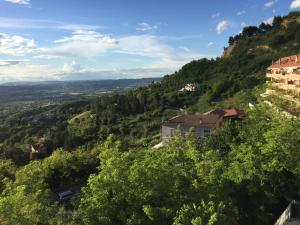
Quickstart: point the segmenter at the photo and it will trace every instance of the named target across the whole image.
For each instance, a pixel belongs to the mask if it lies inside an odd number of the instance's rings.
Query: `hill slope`
[[[187,112],[203,112],[218,107],[232,107],[245,108],[249,102],[256,101],[256,97],[264,90],[260,88],[265,82],[266,67],[274,60],[287,55],[298,53],[300,41],[300,13],[292,13],[285,17],[276,17],[272,25],[267,25],[263,23],[258,27],[245,27],[241,34],[229,38],[230,52],[226,57],[219,57],[215,59],[202,59],[190,62],[177,72],[171,75],[165,76],[160,83],[153,83],[149,86],[133,89],[124,93],[115,94],[94,99],[87,99],[83,102],[64,103],[59,105],[26,111],[26,116],[21,112],[7,116],[1,116],[0,137],[1,154],[18,162],[26,162],[25,158],[20,159],[20,155],[26,156],[28,144],[36,140],[42,135],[51,131],[51,142],[48,147],[52,150],[61,147],[68,149],[73,149],[79,146],[93,146],[104,141],[109,134],[113,133],[123,140],[126,145],[132,146],[148,144],[152,145],[159,141],[160,123],[169,117]],[[193,82],[200,83],[200,89],[195,92],[180,92],[179,90],[187,84]],[[84,117],[84,121],[76,123],[68,123],[73,118],[78,118],[77,115],[85,115],[85,112],[89,112],[90,117]]]
[[[234,37],[229,38],[230,55],[227,51],[226,57],[221,57],[214,59],[202,59],[193,61],[186,65],[180,70],[171,76],[167,76],[163,79],[162,83],[169,91],[173,90],[177,90],[187,83],[193,82],[197,82],[205,86],[209,96],[207,101],[219,101],[231,97],[237,92],[251,89],[257,85],[265,82],[266,68],[270,65],[272,61],[284,56],[299,53],[300,49],[300,13],[294,12],[285,17],[275,17],[274,21],[272,25],[267,25],[263,23],[258,27],[245,27],[242,32]]]
[[[0,118],[0,224],[83,225],[103,224],[108,225],[155,225],[159,224],[174,225],[208,224],[237,225],[266,225],[273,224],[292,199],[300,199],[300,164],[299,144],[300,123],[296,120],[285,119],[278,113],[270,108],[259,105],[248,112],[247,117],[241,122],[229,122],[200,143],[191,136],[186,138],[177,137],[162,149],[152,149],[153,142],[159,139],[159,126],[163,119],[185,111],[202,111],[219,106],[243,106],[256,97],[258,88],[265,80],[265,69],[273,58],[295,53],[299,42],[299,24],[294,22],[298,20],[299,14],[294,13],[284,18],[277,18],[273,26],[261,25],[260,28],[251,27],[246,28],[241,35],[230,38],[231,52],[226,58],[206,59],[191,62],[175,74],[165,77],[162,82],[156,83],[120,94],[53,105],[49,105],[15,113],[7,113]],[[48,136],[45,146],[50,156],[45,159],[28,162],[26,146],[40,140],[41,135]],[[74,195],[70,201],[58,201],[57,194],[62,191],[79,191],[82,186],[81,193]],[[180,88],[191,82],[198,82],[201,88],[195,92],[179,92]]]

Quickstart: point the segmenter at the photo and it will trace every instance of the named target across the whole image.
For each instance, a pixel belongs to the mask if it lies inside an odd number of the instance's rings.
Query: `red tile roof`
[[[271,65],[268,69],[277,68],[293,67],[297,67],[299,66],[300,68],[300,54],[296,54],[298,55],[287,56],[289,57],[284,57],[278,60]]]
[[[216,114],[222,116],[223,118],[232,117],[241,117],[245,116],[245,112],[242,110],[240,110],[235,108],[232,108],[228,109],[217,109],[204,113],[204,115]]]
[[[225,118],[232,117],[241,117],[245,116],[245,112],[241,110],[233,108],[231,109],[226,109],[224,110],[225,114],[223,117]]]
[[[216,115],[195,115],[189,114],[191,115],[187,115],[177,116],[172,118],[167,121],[164,125],[182,125],[190,127],[206,127],[204,126],[214,127],[217,123],[220,118],[220,116]]]
[[[42,143],[35,143],[37,144],[33,144],[32,147],[37,151],[43,151],[45,147],[46,146]]]
[[[178,116],[172,118],[163,124],[166,125],[182,125],[192,127],[203,127],[207,126],[211,127],[215,127],[219,121],[219,120],[223,119],[232,118],[240,118],[244,116],[245,116],[245,112],[241,110],[233,108],[231,109],[217,109],[204,113],[200,115],[194,114]]]

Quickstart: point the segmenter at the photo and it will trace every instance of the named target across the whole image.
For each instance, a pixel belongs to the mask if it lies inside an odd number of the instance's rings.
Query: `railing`
[[[267,77],[278,79],[287,79],[296,80],[300,80],[300,74],[294,73],[290,73],[284,74],[280,73],[280,74],[271,73],[267,73]]]
[[[299,85],[291,84],[277,83],[273,83],[272,86],[274,86],[282,90],[291,91],[296,92],[294,93],[299,93],[300,91],[300,87],[297,86]]]
[[[287,208],[276,222],[275,225],[287,225],[289,222],[298,221],[300,222],[300,202],[294,201],[292,201]]]

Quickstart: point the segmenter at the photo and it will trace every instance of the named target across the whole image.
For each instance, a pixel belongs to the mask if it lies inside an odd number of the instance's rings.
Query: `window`
[[[204,137],[206,137],[210,135],[211,131],[211,129],[205,128],[204,131]]]
[[[171,136],[172,137],[181,135],[181,131],[178,129],[172,129],[170,130]]]

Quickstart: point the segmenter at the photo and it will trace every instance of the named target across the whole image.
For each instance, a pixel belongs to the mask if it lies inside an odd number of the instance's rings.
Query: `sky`
[[[275,15],[286,15],[290,12],[300,10],[300,0],[0,0],[0,83],[15,81],[75,80],[157,77],[172,73],[190,61],[202,58],[213,58],[221,55],[227,44],[229,36],[238,34],[244,26],[258,25],[263,21],[270,23]]]

